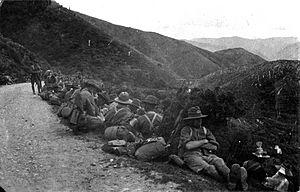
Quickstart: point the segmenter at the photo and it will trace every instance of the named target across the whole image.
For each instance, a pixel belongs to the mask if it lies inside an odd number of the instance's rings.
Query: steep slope
[[[223,93],[229,91],[235,94],[235,97],[240,100],[241,106],[245,107],[247,113],[244,117],[251,125],[249,135],[250,139],[245,143],[244,150],[253,147],[256,141],[262,141],[268,152],[268,147],[273,148],[277,143],[283,151],[282,159],[294,166],[299,170],[299,121],[299,117],[300,69],[300,61],[292,60],[279,60],[275,61],[262,63],[249,68],[244,67],[236,68],[211,75],[205,78],[200,86],[202,89],[204,84],[209,85],[220,86]]]
[[[288,45],[279,51],[277,54],[279,58],[285,59],[300,60],[300,43],[295,43]]]
[[[54,67],[58,69],[63,73],[70,74],[80,71],[86,75],[95,78],[100,78],[105,81],[109,81],[115,83],[127,82],[135,85],[142,86],[155,87],[164,86],[166,82],[171,82],[176,78],[157,63],[143,54],[127,45],[115,39],[103,31],[96,28],[76,15],[72,11],[56,5],[34,14],[19,12],[10,10],[12,5],[18,5],[16,1],[5,1],[1,8],[1,18],[6,18],[0,20],[0,31],[5,36],[10,38],[26,47],[33,52],[43,57]]]
[[[217,54],[225,58],[239,66],[252,66],[252,65],[261,63],[267,61],[257,55],[251,53],[242,48],[234,48],[232,49],[228,49],[215,52]]]
[[[25,81],[28,79],[29,75],[29,68],[32,63],[39,63],[43,69],[49,67],[49,65],[47,61],[33,53],[28,50],[21,45],[10,40],[11,39],[5,38],[0,34],[0,51],[1,49],[0,56],[0,76],[8,75],[8,76],[12,77],[15,82],[20,82]]]
[[[210,73],[222,68],[231,66],[234,64],[223,58],[222,58],[215,54],[206,50],[201,49],[191,45],[185,42],[170,38],[156,33],[148,32],[126,27],[115,25],[105,21],[85,15],[78,13],[77,14],[81,17],[88,21],[95,26],[111,35],[112,36],[117,39],[128,44],[154,60],[164,64],[168,68],[173,71],[179,76],[186,78],[199,78]]]
[[[244,66],[222,70],[215,72],[199,80],[198,83],[199,86],[205,88],[210,88],[221,87],[227,90],[233,91],[235,93],[241,98],[246,101],[248,107],[252,107],[254,105],[258,105],[263,104],[262,100],[273,100],[272,102],[274,102],[276,96],[285,94],[292,98],[289,99],[285,98],[286,104],[293,108],[292,112],[296,113],[297,109],[297,105],[298,99],[296,95],[299,94],[300,88],[298,84],[300,72],[300,61],[292,60],[276,60],[278,61],[266,62],[254,65],[251,67],[246,67]],[[275,104],[273,103],[272,110],[275,110]]]
[[[203,44],[207,44],[210,46],[206,46],[206,48],[211,47],[219,47],[222,49],[238,48],[239,47],[243,48],[267,60],[272,60],[281,59],[277,56],[277,52],[281,50],[283,48],[290,44],[298,42],[297,38],[293,37],[278,37],[263,39],[249,39],[238,37],[225,37],[221,38],[198,38],[190,40],[202,44],[194,44],[195,46],[199,46],[201,49]],[[216,51],[216,49],[214,49],[210,51]]]

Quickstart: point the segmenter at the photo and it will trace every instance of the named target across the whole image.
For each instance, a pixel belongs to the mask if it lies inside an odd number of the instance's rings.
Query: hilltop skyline
[[[77,0],[72,1],[64,0],[57,0],[57,2],[65,7],[115,24],[138,29],[145,31],[157,32],[163,35],[178,39],[207,38],[229,37],[236,36],[252,39],[260,38],[283,37],[300,37],[300,27],[295,24],[296,18],[300,18],[300,14],[297,10],[300,4],[297,0],[290,0],[286,1],[280,0],[266,0],[262,1],[256,0],[246,1],[230,0],[225,1],[217,0],[206,1],[198,0],[191,0],[187,1],[177,0],[163,0],[165,1],[153,0],[149,1],[133,0],[124,1],[118,0],[112,0],[108,1],[100,0],[96,1],[92,0],[81,1]]]

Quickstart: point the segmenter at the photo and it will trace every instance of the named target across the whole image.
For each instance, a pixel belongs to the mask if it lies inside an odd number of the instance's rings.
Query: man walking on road
[[[30,70],[31,68],[30,74],[31,72],[31,83],[33,94],[35,94],[35,90],[34,86],[35,82],[37,85],[38,93],[42,92],[41,91],[41,79],[40,75],[41,71],[41,67],[36,63],[35,63],[31,65]]]

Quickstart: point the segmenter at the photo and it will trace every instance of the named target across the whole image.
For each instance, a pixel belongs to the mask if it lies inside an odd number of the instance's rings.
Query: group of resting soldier
[[[141,101],[135,98],[131,98],[127,92],[122,92],[114,99],[110,100],[103,90],[102,84],[94,80],[83,80],[79,88],[70,90],[66,92],[64,102],[58,111],[58,115],[68,119],[71,128],[76,134],[95,129],[101,130],[107,142],[102,148],[106,152],[113,153],[119,155],[127,155],[143,161],[150,161],[155,159],[164,154],[168,147],[163,137],[158,135],[163,116],[155,111],[156,106],[160,103],[158,98],[152,95],[148,95]],[[247,173],[243,167],[239,167],[231,171],[226,165],[222,159],[214,154],[219,145],[212,133],[201,125],[202,119],[206,115],[202,115],[199,107],[193,107],[188,110],[188,116],[183,119],[185,126],[181,129],[180,138],[180,151],[179,156],[189,168],[197,173],[205,173],[220,181],[226,181],[231,189],[235,189],[237,183],[242,183],[242,189],[247,190],[247,182],[246,184]]]
[[[127,155],[143,161],[150,161],[155,159],[164,154],[168,147],[163,137],[160,137],[159,131],[163,116],[155,111],[156,107],[160,102],[158,98],[152,95],[148,95],[141,101],[135,98],[131,98],[127,92],[122,92],[115,98],[111,100],[103,90],[103,85],[97,81],[89,79],[90,80],[83,80],[79,86],[72,87],[63,85],[64,92],[63,101],[58,111],[58,115],[68,120],[71,128],[75,134],[97,129],[102,132],[107,142],[102,148],[103,151],[120,155]],[[188,116],[183,119],[184,125],[180,132],[180,140],[178,156],[190,169],[197,173],[204,173],[219,181],[226,182],[230,190],[238,189],[243,190],[248,190],[247,178],[248,174],[246,169],[238,164],[233,164],[229,170],[223,159],[215,155],[219,145],[211,131],[202,125],[202,118],[208,116],[202,114],[199,106],[195,106],[188,109]],[[57,86],[45,86],[51,89]],[[285,188],[277,191],[288,191]]]

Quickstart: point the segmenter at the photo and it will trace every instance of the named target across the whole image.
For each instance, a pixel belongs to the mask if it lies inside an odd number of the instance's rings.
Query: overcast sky
[[[146,31],[153,31],[171,37],[179,39],[188,39],[204,37],[222,37],[239,36],[247,38],[257,38],[280,37],[292,36],[300,38],[300,27],[299,23],[300,13],[300,0],[55,0],[60,4],[68,8],[115,24],[135,28]]]

